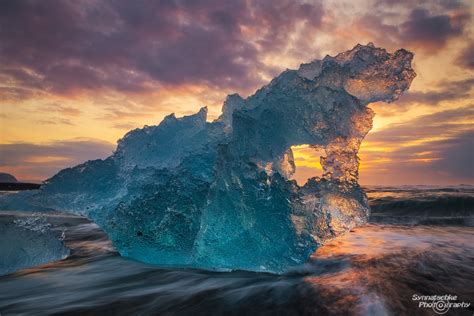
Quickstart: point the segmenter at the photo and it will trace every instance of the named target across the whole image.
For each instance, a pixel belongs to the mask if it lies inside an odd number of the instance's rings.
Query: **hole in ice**
[[[324,149],[320,148],[311,147],[310,145],[305,144],[290,147],[292,148],[295,166],[295,172],[290,179],[296,180],[299,186],[301,186],[305,184],[309,178],[316,177],[322,177],[323,171],[320,161],[320,157],[325,155]]]

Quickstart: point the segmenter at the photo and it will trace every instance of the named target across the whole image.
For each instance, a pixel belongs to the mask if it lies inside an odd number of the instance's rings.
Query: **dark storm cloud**
[[[130,1],[120,0],[98,1],[73,1],[5,0],[0,3],[0,50],[1,76],[15,82],[15,86],[21,86],[23,90],[3,91],[4,95],[16,98],[27,97],[31,94],[31,89],[61,93],[82,89],[112,88],[124,91],[139,91],[147,88],[154,82],[165,84],[200,83],[222,87],[250,87],[261,81],[255,72],[255,68],[264,69],[257,59],[259,52],[277,50],[284,44],[297,23],[304,22],[309,29],[314,30],[321,24],[322,8],[319,3],[306,4],[288,0],[268,1],[222,1],[214,0],[192,1]],[[248,38],[259,38],[253,42]]]
[[[35,179],[44,179],[51,176],[61,169],[73,166],[88,160],[103,158],[111,155],[115,145],[104,141],[93,139],[72,139],[74,140],[59,141],[43,144],[26,143],[4,144],[0,144],[0,170],[16,173],[16,170],[23,174],[27,174]]]

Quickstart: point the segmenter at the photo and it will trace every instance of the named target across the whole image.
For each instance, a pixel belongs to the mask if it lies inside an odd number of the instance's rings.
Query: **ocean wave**
[[[435,188],[423,189],[418,187],[415,189],[408,189],[404,190],[399,187],[397,190],[389,189],[368,190],[369,202],[371,209],[371,222],[382,223],[422,224],[429,225],[451,225],[474,226],[474,194],[471,188]]]
[[[369,225],[355,229],[350,233],[333,240],[319,249],[307,264],[282,275],[241,271],[225,272],[215,272],[192,269],[166,269],[122,258],[106,244],[106,235],[94,224],[87,224],[67,228],[66,241],[73,253],[67,259],[0,277],[0,310],[1,314],[80,315],[260,315],[414,315],[425,314],[411,298],[413,294],[456,294],[460,301],[468,301],[472,294],[474,249],[472,243],[473,229],[464,227],[433,227],[423,226],[413,227]]]
[[[370,201],[370,205],[373,213],[379,214],[398,215],[413,215],[436,216],[447,216],[451,217],[462,216],[470,216],[474,215],[474,197],[464,196],[438,196],[440,197],[421,199],[423,198],[415,199],[401,200],[397,199],[385,198]]]

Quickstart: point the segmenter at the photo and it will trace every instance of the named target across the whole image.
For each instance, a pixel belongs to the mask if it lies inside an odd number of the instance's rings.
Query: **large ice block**
[[[128,132],[118,143],[117,150],[108,159],[91,161],[60,172],[45,183],[39,192],[24,199],[32,208],[53,209],[86,215],[102,227],[122,255],[159,265],[186,266],[213,269],[240,269],[281,273],[291,267],[305,262],[313,251],[326,240],[366,222],[369,210],[366,196],[357,183],[359,162],[357,155],[361,142],[372,127],[373,112],[367,104],[378,101],[391,102],[409,87],[416,74],[411,67],[412,53],[401,49],[392,54],[369,43],[355,46],[352,50],[301,65],[298,70],[286,70],[247,99],[233,93],[225,100],[222,116],[212,122],[207,122],[207,108],[202,108],[194,115],[177,118],[172,113],[156,126],[148,126]],[[313,178],[302,187],[290,179],[296,168],[291,147],[303,144],[310,145],[316,150],[325,150],[321,162],[324,172],[321,178]]]

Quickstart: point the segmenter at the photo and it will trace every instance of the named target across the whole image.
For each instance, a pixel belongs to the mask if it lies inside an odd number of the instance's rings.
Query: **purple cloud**
[[[426,177],[426,179],[420,178],[420,183],[425,183],[430,181],[442,182],[443,178],[435,179],[442,176],[452,179],[472,183],[474,154],[474,130],[468,122],[474,120],[474,109],[471,105],[462,108],[447,110],[432,114],[419,117],[405,123],[395,124],[385,129],[367,134],[366,141],[382,143],[395,149],[389,153],[383,151],[370,153],[367,157],[369,161],[390,157],[390,161],[383,164],[389,173],[410,180],[410,174],[417,174],[421,177]],[[416,145],[403,147],[399,145],[408,142],[415,142],[423,139],[427,140]],[[422,159],[429,159],[420,164]],[[440,135],[442,139],[437,139]]]
[[[139,91],[149,88],[151,83],[170,84],[174,85],[188,83],[237,88],[253,87],[261,81],[254,69],[266,70],[256,57],[260,52],[278,50],[287,40],[289,34],[301,21],[314,30],[320,25],[323,12],[320,3],[305,4],[287,0],[280,0],[268,2],[252,1],[220,1],[214,0],[192,1],[136,1],[114,0],[94,2],[70,1],[25,1],[7,0],[0,3],[0,61],[2,68],[0,76],[12,79],[24,90],[4,91],[4,95],[19,98],[30,95],[32,89],[57,93],[64,93],[80,89],[92,89],[109,88],[125,91]]]
[[[80,138],[71,140],[59,141],[44,144],[26,143],[0,144],[0,170],[15,173],[15,170],[19,170],[22,174],[26,174],[36,179],[44,179],[53,175],[61,169],[73,166],[88,160],[104,158],[112,154],[115,145],[101,140]]]
[[[460,67],[464,67],[473,70],[474,68],[474,43],[470,43],[461,53],[459,57],[458,57],[456,61],[457,63]]]
[[[447,39],[461,35],[465,26],[469,20],[469,16],[466,14],[453,16],[446,14],[431,14],[427,9],[417,8],[411,12],[409,19],[402,25],[400,38],[404,42],[411,44],[420,44],[428,49],[438,50],[447,44]]]
[[[397,100],[397,105],[405,105],[410,104],[415,102],[420,103],[427,105],[435,106],[444,101],[449,101],[460,100],[464,99],[469,98],[471,91],[474,86],[474,79],[465,79],[467,80],[455,81],[442,81],[435,85],[436,90],[423,92],[419,91],[409,91]]]
[[[465,31],[469,24],[471,17],[468,7],[461,1],[443,1],[433,0],[429,1],[415,0],[403,0],[399,1],[383,0],[378,0],[374,3],[374,7],[362,16],[356,19],[355,27],[364,30],[365,33],[370,34],[371,40],[379,45],[393,48],[404,47],[415,51],[416,52],[421,50],[427,55],[435,54],[445,47],[450,39],[456,38],[465,35]],[[393,22],[400,19],[401,23]]]

